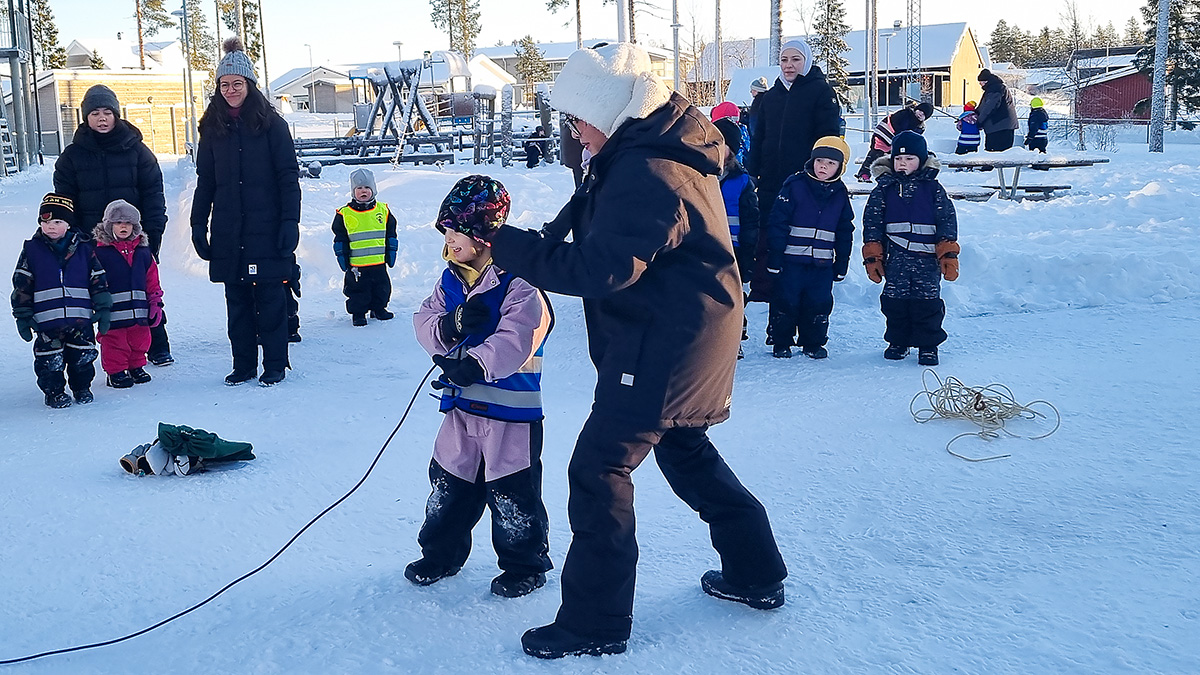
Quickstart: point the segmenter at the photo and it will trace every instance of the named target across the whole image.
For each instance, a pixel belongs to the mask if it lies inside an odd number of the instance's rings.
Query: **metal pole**
[[[627,8],[625,4],[625,0],[617,0],[617,33],[619,42],[626,42],[628,39],[628,25],[626,15]]]
[[[263,15],[263,2],[266,0],[259,0],[258,9],[259,26],[260,32],[261,55],[263,67],[264,87],[266,97],[270,102],[271,94],[269,76],[267,68],[267,57],[265,33],[265,29]]]
[[[673,75],[673,87],[674,91],[679,91],[681,83],[680,80],[680,61],[679,32],[682,27],[678,19],[678,0],[672,0],[672,22],[671,27],[673,35],[673,56],[674,60]]]
[[[872,131],[875,126],[875,119],[877,91],[877,32],[875,28],[876,11],[875,0],[866,0],[866,29],[865,33],[866,43],[865,47],[866,59],[864,74],[864,91],[866,99],[866,104],[864,108],[864,140],[870,141]]]
[[[715,0],[715,69],[714,92],[714,105],[720,103],[723,99],[722,95],[723,73],[722,45],[721,36],[721,5],[720,0]]]
[[[1170,0],[1158,0],[1158,15],[1156,29],[1155,59],[1154,63],[1151,119],[1149,127],[1149,151],[1159,153],[1164,151],[1164,140],[1163,136],[1166,114],[1166,63],[1168,48]]]
[[[40,113],[40,96],[37,82],[38,78],[35,57],[36,45],[34,41],[33,22],[27,20],[28,36],[30,43],[30,65],[32,73],[32,82],[34,109],[34,126],[36,130],[36,152],[39,164],[44,164],[44,144]]]
[[[315,113],[315,74],[313,64],[312,49],[311,45],[306,43],[304,46],[308,48],[310,65],[310,83],[308,99],[308,108],[310,113]]]

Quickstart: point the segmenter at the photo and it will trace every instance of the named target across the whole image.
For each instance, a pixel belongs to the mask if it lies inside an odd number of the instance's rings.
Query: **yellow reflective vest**
[[[374,208],[368,211],[356,211],[348,205],[337,209],[341,216],[350,240],[350,266],[360,267],[384,264],[386,259],[386,229],[389,213],[387,205],[377,202]]]

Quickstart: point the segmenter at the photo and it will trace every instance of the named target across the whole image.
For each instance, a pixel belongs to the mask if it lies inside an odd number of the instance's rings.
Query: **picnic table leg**
[[[1019,184],[1019,177],[1022,166],[1015,166],[1011,186],[1010,199],[1015,199]]]
[[[1004,167],[995,167],[998,174],[1000,190],[999,191],[999,195],[1001,199],[1012,199],[1007,193],[1007,188],[1004,176]]]

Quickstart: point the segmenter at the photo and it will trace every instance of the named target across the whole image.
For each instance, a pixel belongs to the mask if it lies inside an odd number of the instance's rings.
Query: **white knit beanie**
[[[668,102],[672,93],[651,70],[650,57],[644,49],[633,43],[615,43],[596,49],[581,49],[574,52],[569,58],[555,81],[551,97],[551,106],[561,112],[576,116],[611,137],[626,120],[644,118]]]

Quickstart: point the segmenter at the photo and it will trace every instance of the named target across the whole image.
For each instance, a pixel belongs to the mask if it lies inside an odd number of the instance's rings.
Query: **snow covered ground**
[[[711,599],[699,590],[699,575],[718,564],[701,522],[673,496],[651,461],[636,473],[642,552],[633,638],[625,656],[542,663],[520,653],[521,631],[551,621],[558,602],[558,571],[543,590],[516,601],[490,596],[487,583],[497,572],[486,523],[476,530],[476,550],[460,575],[423,589],[404,581],[428,491],[425,474],[439,415],[425,393],[368,482],[270,567],[193,614],[127,643],[5,668],[11,673],[1200,673],[1200,458],[1195,451],[1200,373],[1200,148],[1180,143],[1153,157],[1129,142],[1105,165],[1048,174],[1076,188],[1052,202],[957,202],[963,251],[961,280],[945,286],[950,336],[936,372],[974,384],[1005,383],[1021,401],[1046,398],[1063,413],[1062,428],[1045,440],[959,441],[954,448],[973,455],[1012,453],[1006,460],[972,465],[946,453],[947,440],[973,428],[965,422],[914,423],[908,402],[923,386],[916,361],[885,362],[876,287],[856,262],[838,289],[827,362],[773,360],[761,342],[766,310],[752,305],[747,358],[739,365],[732,419],[711,432],[731,464],[767,507],[790,569],[785,608],[767,613]],[[230,365],[222,294],[191,251],[186,220],[195,179],[186,165],[164,158],[170,216],[162,274],[176,366],[151,370],[154,382],[118,392],[97,382],[95,404],[58,411],[44,408],[31,371],[30,348],[11,330],[0,330],[0,599],[0,660],[125,635],[185,609],[266,560],[303,524],[356,483],[390,431],[430,363],[413,338],[408,317],[440,273],[440,238],[429,224],[446,189],[475,167],[376,169],[381,194],[400,220],[401,254],[393,272],[395,321],[354,328],[345,312],[328,226],[334,208],[346,200],[349,167],[328,166],[320,179],[304,179],[302,335],[287,380],[276,388],[222,386]],[[560,565],[568,544],[565,473],[574,438],[588,410],[593,379],[577,300],[554,297],[559,323],[546,348],[545,500],[551,514],[551,557]],[[132,477],[120,470],[118,457],[153,436],[159,420],[201,427],[254,445],[258,459],[236,469],[189,477]],[[566,200],[571,180],[566,170],[487,167],[513,191],[515,224],[537,227]],[[52,177],[48,167],[0,181],[0,249],[13,263]],[[947,184],[982,184],[991,174],[943,173]],[[952,146],[952,131],[935,123],[932,146]],[[1029,421],[1013,430],[1031,433],[1042,427]]]

